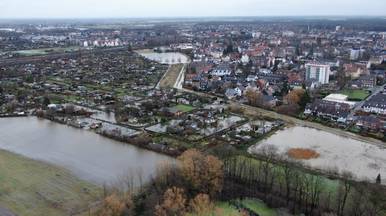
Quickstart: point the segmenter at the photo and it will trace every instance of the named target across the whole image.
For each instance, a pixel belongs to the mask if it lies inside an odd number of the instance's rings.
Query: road
[[[386,83],[385,85],[378,87],[376,87],[371,90],[372,94],[364,100],[356,104],[354,109],[351,111],[350,116],[350,117],[354,117],[355,113],[361,109],[365,102],[369,100],[375,95],[381,92],[382,91],[384,91],[385,86],[386,88]]]
[[[185,69],[186,66],[183,64],[173,64],[175,65],[170,65],[167,71],[163,76],[159,82],[156,86],[157,89],[162,88],[177,88],[180,86],[182,87],[183,76]]]
[[[341,129],[329,127],[318,123],[303,120],[293,117],[286,115],[280,114],[276,112],[263,109],[262,108],[254,107],[248,105],[242,104],[236,101],[229,101],[231,106],[239,107],[243,109],[245,114],[250,116],[259,117],[268,117],[282,120],[286,122],[291,125],[296,125],[308,127],[313,128],[331,133],[337,135],[369,143],[379,146],[383,148],[386,147],[384,142],[370,137],[366,137],[346,131]],[[205,97],[209,97],[213,98],[214,96],[206,93],[198,92],[186,89],[182,87],[184,74],[186,70],[186,66],[180,71],[180,76],[182,76],[182,80],[176,80],[175,88],[181,91],[188,93],[195,94],[199,96]],[[379,92],[383,87],[379,88],[377,92]]]
[[[184,64],[183,67],[182,67],[180,72],[174,85],[174,89],[175,88],[179,90],[183,89],[183,85],[186,69],[188,64]]]

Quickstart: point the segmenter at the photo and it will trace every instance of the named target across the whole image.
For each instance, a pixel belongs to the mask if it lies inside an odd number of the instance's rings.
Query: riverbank
[[[4,206],[17,215],[41,216],[42,215],[82,215],[87,212],[90,204],[97,202],[101,196],[102,192],[100,188],[92,184],[79,179],[74,176],[67,170],[53,165],[30,159],[24,157],[4,150],[0,150],[0,206]]]

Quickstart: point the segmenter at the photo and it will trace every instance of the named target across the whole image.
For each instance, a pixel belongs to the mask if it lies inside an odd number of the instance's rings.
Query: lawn
[[[213,215],[230,216],[235,216],[242,215],[237,209],[229,204],[230,203],[224,202],[218,202],[216,205],[215,214]]]
[[[174,107],[175,108],[182,112],[189,112],[194,110],[195,109],[194,107],[189,105],[180,104]]]
[[[333,180],[326,177],[322,175],[319,175],[315,173],[309,172],[305,170],[293,167],[305,175],[311,175],[309,176],[315,175],[320,176],[322,181],[322,185],[324,186],[324,192],[326,193],[331,192],[331,195],[334,196],[338,186],[339,186],[339,180]],[[238,159],[238,163],[245,164],[249,164],[257,166],[261,163],[261,161],[257,159],[249,157],[243,156],[236,156]],[[283,168],[281,165],[277,164],[273,164],[273,167],[279,172],[284,172]],[[245,177],[249,177],[248,176],[250,173],[244,173]],[[280,178],[279,177],[278,181],[284,181],[284,179]],[[284,175],[283,173],[282,176]],[[247,168],[246,171],[247,172]]]
[[[349,97],[347,98],[352,101],[361,101],[367,98],[370,94],[367,90],[352,90],[346,89],[348,90],[344,90],[341,92],[340,93]]]
[[[188,216],[242,216],[242,215],[236,208],[232,206],[227,202],[217,202],[213,211],[207,214],[203,215],[192,214],[190,213],[186,215]]]
[[[58,53],[71,52],[79,50],[79,47],[66,47],[64,48],[60,47],[57,47],[53,48],[45,48],[39,49],[23,50],[13,51],[12,53],[21,55],[22,56],[32,56],[45,55],[53,53]]]
[[[277,212],[273,209],[270,208],[265,205],[262,201],[254,199],[247,199],[240,201],[243,207],[248,209],[261,216],[277,216]],[[242,215],[236,207],[227,202],[217,202],[214,210],[206,215],[204,216],[240,216]],[[196,216],[198,215],[192,214],[187,214],[190,216]]]
[[[72,215],[72,213],[80,213],[85,211],[90,203],[97,201],[101,194],[101,189],[93,185],[78,179],[72,175],[67,170],[41,162],[29,159],[23,157],[6,151],[0,150],[0,206],[7,208],[17,215],[39,216],[44,215]]]
[[[277,212],[275,210],[268,207],[262,201],[255,199],[245,199],[241,201],[240,201],[243,206],[248,209],[261,216],[276,216],[277,214]]]

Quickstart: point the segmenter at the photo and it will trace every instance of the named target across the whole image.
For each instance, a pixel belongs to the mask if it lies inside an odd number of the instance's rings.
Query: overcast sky
[[[219,16],[305,16],[330,15],[339,15],[348,16],[352,15],[367,16],[386,16],[386,0],[0,0],[0,18],[104,18],[117,17],[121,18],[132,17],[174,17]]]

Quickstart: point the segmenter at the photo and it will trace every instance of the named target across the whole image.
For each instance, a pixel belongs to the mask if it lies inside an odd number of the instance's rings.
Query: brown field
[[[288,150],[287,155],[292,158],[300,160],[306,160],[318,158],[321,155],[315,151],[310,149],[297,148],[293,148]]]
[[[182,69],[183,65],[184,64],[178,64],[174,65],[171,65],[170,67],[163,78],[162,79],[159,84],[159,87],[164,88],[173,88]]]

